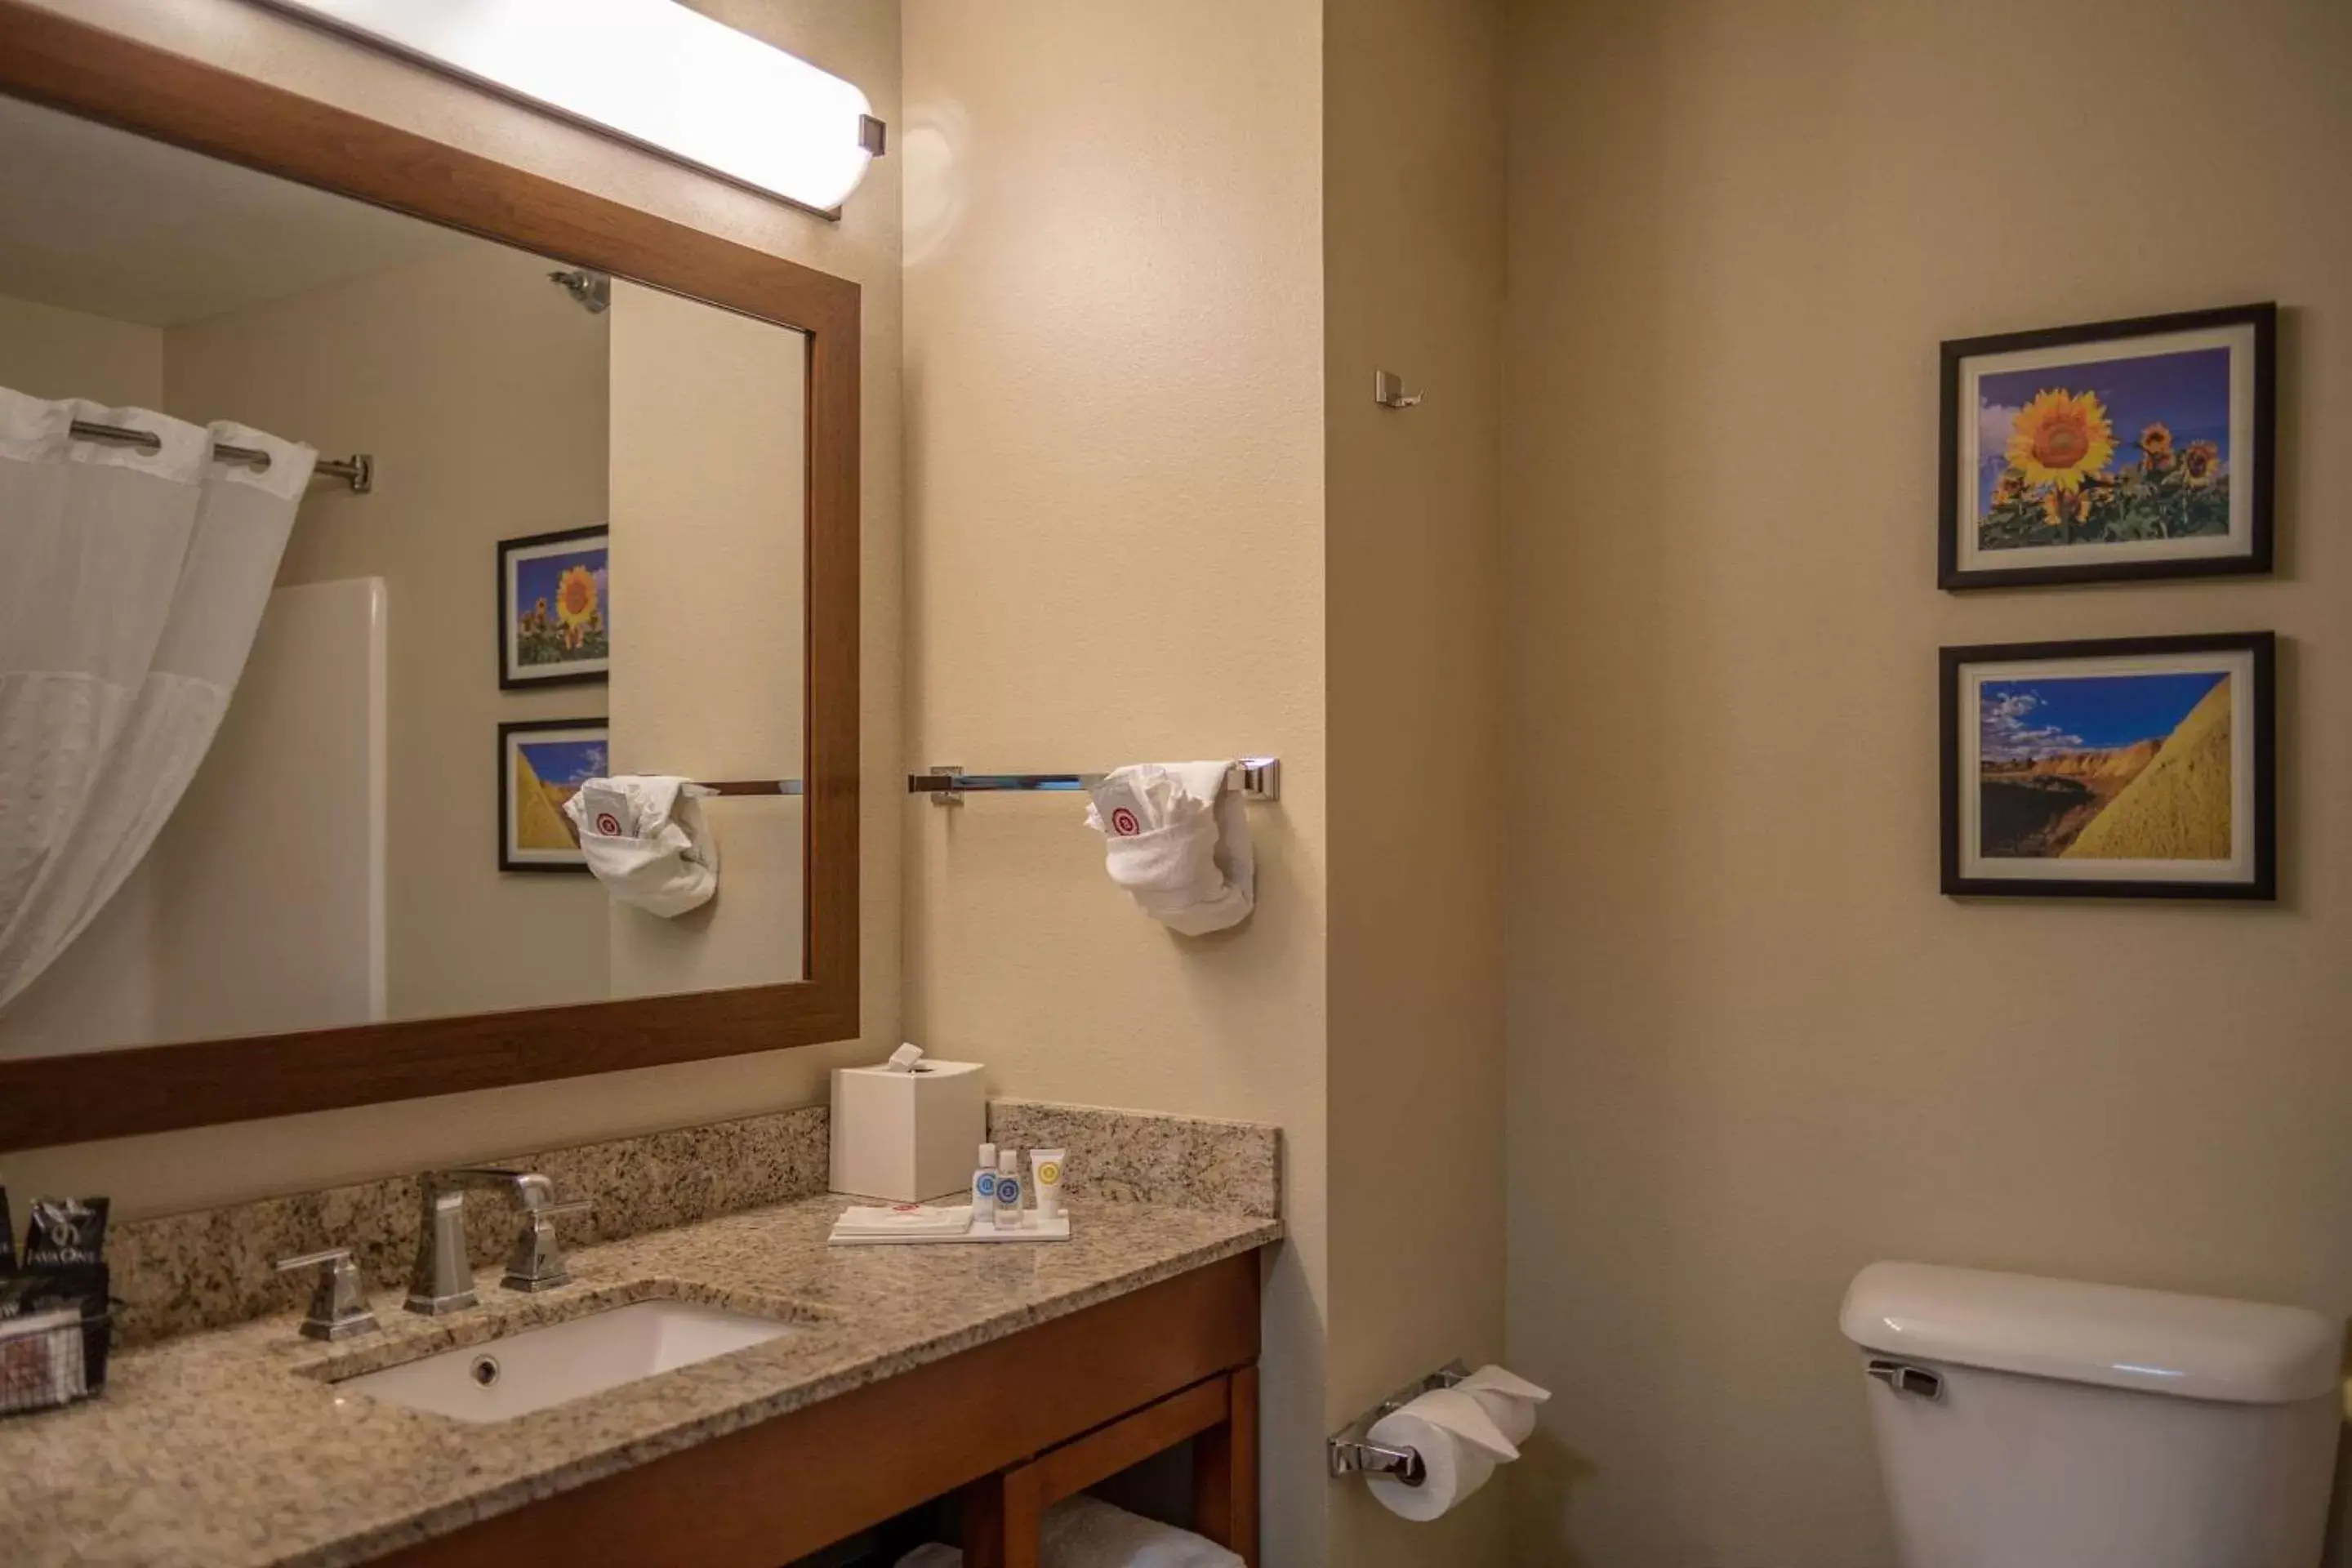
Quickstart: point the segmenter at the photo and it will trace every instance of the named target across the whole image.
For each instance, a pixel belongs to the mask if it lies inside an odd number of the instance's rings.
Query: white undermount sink
[[[657,1300],[641,1301],[436,1354],[340,1382],[335,1388],[469,1422],[488,1423],[509,1419],[800,1331],[793,1324],[686,1301]]]

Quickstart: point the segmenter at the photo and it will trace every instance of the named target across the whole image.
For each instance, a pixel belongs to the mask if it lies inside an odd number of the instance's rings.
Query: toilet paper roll
[[[1471,1396],[1513,1446],[1526,1442],[1536,1424],[1535,1405],[1550,1398],[1549,1392],[1496,1364],[1484,1365],[1455,1386],[1457,1390]]]
[[[1370,1441],[1381,1446],[1412,1449],[1421,1456],[1426,1475],[1421,1485],[1412,1486],[1393,1476],[1377,1475],[1368,1478],[1371,1492],[1390,1511],[1412,1521],[1426,1521],[1439,1517],[1484,1487],[1500,1460],[1517,1457],[1517,1451],[1470,1397],[1442,1390],[1424,1394],[1375,1422],[1367,1433]]]

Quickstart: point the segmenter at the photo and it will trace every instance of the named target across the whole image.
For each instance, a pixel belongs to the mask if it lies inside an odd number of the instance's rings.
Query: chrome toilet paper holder
[[[1457,1385],[1470,1375],[1467,1367],[1459,1358],[1400,1390],[1327,1439],[1328,1471],[1335,1479],[1359,1473],[1392,1476],[1407,1486],[1420,1486],[1426,1479],[1426,1468],[1421,1455],[1414,1449],[1393,1447],[1370,1441],[1369,1431],[1373,1424],[1425,1393]]]

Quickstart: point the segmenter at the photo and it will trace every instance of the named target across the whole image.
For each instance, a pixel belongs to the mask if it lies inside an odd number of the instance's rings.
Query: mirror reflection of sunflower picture
[[[1947,588],[2264,573],[2271,570],[2274,305],[2262,305],[1945,342],[1943,346],[1943,413],[1939,584]]]
[[[601,526],[499,542],[498,556],[501,687],[507,689],[607,680],[612,637],[608,530]]]

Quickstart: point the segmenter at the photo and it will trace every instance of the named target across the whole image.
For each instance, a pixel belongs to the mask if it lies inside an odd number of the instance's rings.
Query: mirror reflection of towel
[[[670,919],[698,907],[715,895],[719,857],[698,801],[711,792],[681,777],[653,775],[619,775],[587,780],[563,805],[577,830],[584,859],[614,900]]]

